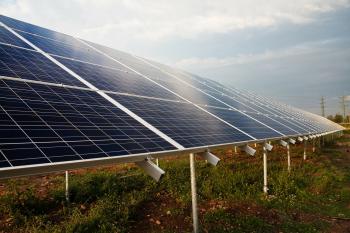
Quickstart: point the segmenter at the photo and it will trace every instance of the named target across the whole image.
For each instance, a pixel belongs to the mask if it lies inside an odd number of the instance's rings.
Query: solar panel
[[[86,86],[82,83],[74,78],[66,72],[62,72],[62,69],[49,60],[44,56],[40,53],[36,51],[26,49],[18,48],[0,44],[0,65],[1,75],[5,76],[37,81],[60,84],[64,84],[69,85],[82,87]]]
[[[284,136],[283,134],[256,121],[251,118],[241,114],[240,112],[228,109],[212,108],[207,107],[206,109],[210,112],[218,116],[231,124],[235,125],[238,128],[242,130],[257,139],[271,138]]]
[[[151,97],[169,99],[176,100],[180,99],[175,95],[158,86],[146,79],[137,74],[123,70],[116,69],[107,67],[102,67],[95,65],[82,62],[74,61],[62,58],[58,58],[57,60],[76,73],[91,83],[99,89],[109,91],[118,92]]]
[[[7,30],[2,26],[0,24],[0,44],[9,44],[15,46],[19,46],[21,47],[30,49],[30,46],[25,43],[19,39]]]
[[[174,147],[111,104],[93,91],[22,82],[9,80],[0,80],[0,91],[1,115],[6,119],[1,122],[0,150],[13,166],[29,164],[43,163],[124,155],[176,149]]]
[[[87,41],[0,15],[0,173],[16,169],[31,168],[39,168],[35,170],[25,170],[28,174],[38,171],[43,167],[52,166],[44,171],[50,171],[88,165],[106,164],[112,161],[139,161],[154,155],[197,150],[219,145],[242,144],[280,138],[293,137],[343,129],[325,119],[253,94],[225,86],[217,82],[193,75],[158,63]]]
[[[253,138],[231,127],[199,109],[192,108],[192,104],[161,100],[148,99],[137,97],[112,95],[119,102],[165,133],[185,147],[194,147],[228,143],[234,141],[247,141]]]
[[[22,36],[47,53],[58,56],[62,56],[68,58],[74,59],[100,65],[105,66],[122,69],[123,67],[117,63],[112,61],[106,57],[98,53],[81,43],[73,37],[67,36],[66,35],[63,42],[46,38],[40,36],[29,34],[25,32],[17,32]]]

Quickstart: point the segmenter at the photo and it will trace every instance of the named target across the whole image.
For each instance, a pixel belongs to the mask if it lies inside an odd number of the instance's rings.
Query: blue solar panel
[[[201,147],[228,143],[251,142],[255,139],[267,139],[328,131],[340,128],[317,116],[283,105],[271,100],[225,86],[219,83],[113,49],[50,30],[16,20],[0,15],[0,21],[13,29],[20,35],[64,65],[65,70],[25,43],[4,27],[0,27],[0,75],[8,78],[0,77],[0,167],[62,162],[155,152],[161,152],[177,149],[167,141],[173,140],[186,148]],[[100,90],[91,90],[81,81],[71,75],[69,69]],[[112,104],[113,99],[125,106],[128,110],[115,107],[118,103]],[[29,80],[45,82],[36,84]],[[137,121],[137,116],[143,119]]]
[[[283,136],[282,134],[275,131],[252,119],[248,117],[237,111],[225,109],[213,108],[209,108],[208,106],[207,110],[214,114],[218,116],[222,119],[233,125],[254,137],[258,139],[268,138],[279,137]]]
[[[52,40],[47,38],[41,37],[23,32],[19,32],[19,34],[44,51],[51,54],[65,57],[75,59],[100,65],[122,69],[125,68],[116,62],[99,53],[95,51],[91,48],[85,45],[76,39],[72,37],[67,36],[65,41],[60,41]]]
[[[145,75],[155,80],[161,80],[170,81],[175,78],[169,76],[162,72],[146,64],[142,61],[132,55],[115,49],[109,48],[105,46],[90,42],[86,41],[85,42],[87,43],[103,53],[107,54],[107,55],[136,70],[144,75]]]
[[[291,127],[284,124],[282,122],[272,118],[269,116],[260,114],[250,113],[246,113],[246,114],[263,123],[269,126],[285,135],[297,135],[301,134],[300,132],[295,129],[295,127]]]
[[[272,115],[269,115],[269,118],[271,118],[281,123],[282,124],[287,126],[300,133],[301,134],[306,134],[310,132],[304,128],[296,123],[297,122],[290,120],[292,119],[288,119]]]
[[[185,147],[194,147],[227,143],[251,140],[251,138],[237,130],[215,118],[203,111],[195,108],[191,104],[174,102],[134,97],[128,96],[110,95],[129,109],[137,114],[167,135]]]
[[[11,45],[18,46],[31,49],[29,48],[31,47],[24,42],[18,38],[6,29],[4,27],[0,26],[0,43],[10,44]]]
[[[31,24],[21,21],[2,15],[0,15],[0,21],[9,27],[13,29],[19,30],[35,34],[41,36],[60,41],[65,40],[65,38],[70,37],[72,37],[71,36],[48,29],[35,25]]]
[[[177,71],[173,69],[163,65],[148,61],[142,64],[135,57],[124,55],[123,53],[103,47],[98,48],[102,50],[110,55],[119,56],[124,58],[124,62],[135,69],[138,67],[145,66],[147,70],[143,69],[144,72],[149,72],[152,68],[152,73],[158,73],[157,78],[161,74],[168,78],[156,81],[185,97],[189,100],[195,103],[227,108],[228,106],[250,113],[257,113],[282,115],[282,113],[275,109],[264,110],[265,106],[261,106],[258,104],[253,104],[237,95],[233,97],[232,93],[224,89],[226,88],[218,84],[214,89],[215,82],[209,81],[205,81],[197,76],[195,77],[189,74]],[[211,97],[202,93],[198,94],[198,91],[183,84],[167,73],[169,73],[184,81],[190,85],[210,95]],[[315,129],[303,125],[306,123],[296,123],[298,126],[293,126],[296,127],[301,125],[306,128],[305,132],[311,132]],[[153,67],[147,67],[147,66],[148,62],[166,72],[163,72]],[[252,117],[260,117],[256,115],[252,115]],[[289,131],[288,127],[285,131],[285,132]],[[218,101],[213,98],[215,98],[221,101]],[[169,83],[175,83],[172,85]],[[222,103],[223,101],[226,105]]]
[[[84,87],[85,85],[69,74],[63,70],[58,66],[39,53],[31,50],[22,49],[0,44],[0,71],[2,76],[14,77],[24,79],[46,82]]]
[[[0,150],[13,166],[42,163],[87,159],[114,156],[170,150],[175,148],[157,135],[111,104],[95,92],[71,88],[67,88],[6,80],[0,80],[0,113],[2,117],[0,129]],[[0,156],[0,162],[4,161]]]
[[[264,101],[260,99],[258,100],[246,94],[243,94],[232,89],[225,88],[223,85],[214,81],[209,81],[206,85],[213,88],[213,89],[221,92],[224,94],[223,98],[228,102],[227,98],[232,100],[236,98],[241,101],[245,99],[244,104],[253,108],[257,111],[264,114],[268,114],[270,116],[277,116],[284,117],[293,124],[289,124],[291,128],[295,128],[299,130],[296,131],[301,131],[305,133],[317,132],[314,127],[312,127],[306,122],[296,119],[289,119],[290,115],[269,102]],[[248,103],[250,102],[254,103],[254,107],[253,104]],[[277,120],[281,118],[275,119]]]
[[[170,92],[160,87],[148,80],[133,72],[129,72],[123,71],[116,69],[108,68],[71,60],[61,58],[57,58],[57,60],[92,84],[99,89],[103,90],[126,93],[130,94],[148,96],[152,97],[170,99],[175,100],[179,100],[179,98]]]
[[[216,98],[219,99],[227,104],[231,107],[241,111],[249,112],[254,113],[258,113],[258,111],[250,107],[243,103],[239,102],[235,99],[229,97],[225,95],[213,93],[211,95]]]

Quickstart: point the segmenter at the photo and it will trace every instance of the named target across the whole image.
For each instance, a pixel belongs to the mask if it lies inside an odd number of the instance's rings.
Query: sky
[[[159,0],[69,0],[52,1],[31,0],[0,0],[0,13],[18,19],[59,31],[164,63],[237,88],[249,90],[319,114],[321,96],[325,96],[326,115],[341,112],[339,96],[350,95],[350,0],[295,0],[291,1],[271,0],[266,1],[252,0],[222,0],[218,1],[192,0],[163,1]]]

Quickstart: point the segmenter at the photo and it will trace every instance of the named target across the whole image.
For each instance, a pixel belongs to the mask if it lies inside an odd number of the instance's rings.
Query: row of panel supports
[[[195,171],[195,154],[191,152],[189,156],[190,162],[190,170],[191,188],[192,208],[193,228],[193,232],[199,232],[197,200],[196,180]],[[150,176],[158,182],[165,172],[159,167],[159,162],[157,157],[155,165],[149,157],[143,161],[135,162],[135,164],[144,170]],[[268,192],[268,183],[267,160],[267,152],[273,149],[271,143],[264,142],[263,147],[263,192],[267,194]],[[287,152],[287,167],[289,173],[291,169],[290,144],[294,144],[297,142],[293,139],[289,139],[287,142],[281,139],[279,143],[286,148]],[[217,165],[220,159],[208,151],[197,155],[202,157],[207,162],[215,166]],[[69,203],[69,175],[68,171],[65,172],[66,190],[65,194],[67,203]],[[256,150],[246,144],[245,146],[240,146],[241,150],[250,155],[255,155]],[[302,138],[298,137],[298,141],[302,142],[304,139],[304,146],[303,159],[306,160],[307,158],[307,137]],[[312,151],[315,152],[315,137],[312,143]],[[321,146],[321,142],[324,141],[322,136],[319,141],[319,146]],[[237,155],[237,146],[234,146],[234,151]],[[254,146],[256,147],[256,143]]]
[[[266,145],[270,145],[266,143],[265,143],[263,147],[263,167],[264,181],[263,192],[267,194],[268,193],[267,178],[267,149]],[[289,173],[291,170],[291,163],[290,148],[290,144],[295,144],[296,141],[292,139],[289,139],[289,143],[285,141],[281,140],[280,143],[282,146],[286,147],[287,153],[287,169]],[[308,137],[300,138],[299,136],[298,141],[302,142],[303,141],[304,141],[303,160],[306,160],[307,158],[307,140],[309,139]],[[316,140],[317,139],[313,138],[312,143],[312,152],[315,152]],[[320,137],[319,141],[321,142],[321,139]],[[320,142],[319,146],[321,146],[321,144]]]

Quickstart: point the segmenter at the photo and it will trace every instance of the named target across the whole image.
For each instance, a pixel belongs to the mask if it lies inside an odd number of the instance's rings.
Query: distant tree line
[[[332,116],[334,115],[329,115],[327,118],[332,121],[336,123],[348,123],[350,122],[350,118],[349,115],[344,119],[343,115],[339,114],[335,114],[337,115]]]

